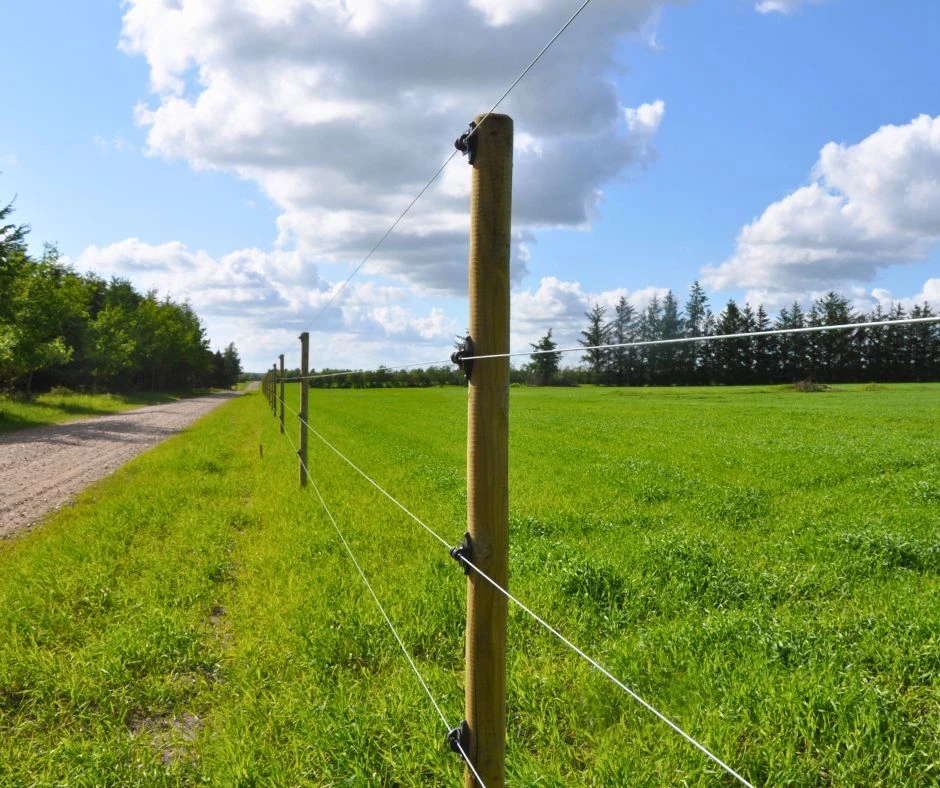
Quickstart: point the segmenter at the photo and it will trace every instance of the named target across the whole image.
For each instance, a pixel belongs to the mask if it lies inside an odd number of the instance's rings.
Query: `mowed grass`
[[[809,395],[779,388],[511,390],[511,590],[662,712],[756,785],[927,785],[940,783],[940,385],[847,387]],[[350,560],[312,487],[299,489],[296,420],[289,416],[285,438],[261,395],[251,394],[226,405],[183,434],[130,464],[32,534],[0,545],[0,784],[109,784],[452,785],[461,782],[461,766],[443,743],[447,729],[424,693]],[[718,767],[518,610],[510,609],[507,779],[513,785],[732,785]],[[451,726],[463,718],[464,575],[439,544],[312,435],[309,463],[312,477]],[[311,391],[311,423],[321,434],[453,545],[465,530],[466,390]]]
[[[27,400],[0,395],[0,434],[33,427],[66,422],[84,418],[122,412],[150,405],[166,403],[180,399],[183,395],[160,392],[137,392],[122,394],[83,394],[75,392],[53,392],[41,394]]]

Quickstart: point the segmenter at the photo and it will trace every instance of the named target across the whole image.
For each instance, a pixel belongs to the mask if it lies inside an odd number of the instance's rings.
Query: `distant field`
[[[940,386],[845,386],[819,394],[780,389],[513,389],[511,396],[511,590],[631,687],[757,785],[928,785],[940,780]],[[136,461],[35,533],[0,547],[0,783],[415,785],[460,783],[461,766],[443,744],[445,730],[352,566],[312,490],[298,490],[296,458],[261,396],[253,393],[227,405],[184,434]],[[518,611],[510,611],[508,779],[512,785],[731,785],[708,760]],[[463,716],[464,577],[443,548],[312,436],[310,466],[316,483],[452,726]],[[453,544],[464,531],[465,389],[311,391],[311,421],[330,441]]]

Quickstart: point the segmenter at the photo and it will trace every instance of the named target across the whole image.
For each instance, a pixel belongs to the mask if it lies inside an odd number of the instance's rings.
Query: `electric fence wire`
[[[911,318],[831,325],[774,329],[718,335],[680,337],[655,340],[645,340],[598,345],[582,345],[546,350],[523,351],[462,357],[462,361],[467,361],[541,355],[557,353],[584,352],[594,350],[628,349],[675,344],[704,343],[736,339],[753,338],[843,330],[862,329],[882,327],[892,327],[940,322],[940,315],[931,317]],[[361,373],[393,372],[453,363],[452,359],[444,359],[392,367],[382,367],[370,370],[350,370],[282,378],[285,382],[308,381],[341,377]]]
[[[448,732],[452,730],[445,716],[395,627],[333,516],[307,466],[302,463],[304,474],[310,482],[326,514],[350,558],[408,662]],[[473,774],[480,786],[486,787],[456,736],[449,741],[459,750],[467,766]],[[285,436],[293,449],[297,454],[297,447],[286,432]]]
[[[447,549],[450,550],[450,544],[435,531],[390,494],[328,441],[294,410],[285,405],[286,408],[322,442],[335,453],[390,501],[415,521]]]
[[[315,324],[322,314],[334,301],[365,264],[369,260],[447,167],[460,151],[455,149],[372,247],[314,317],[311,324]],[[579,7],[553,37],[552,37],[492,106],[482,117],[479,124],[469,130],[463,139],[467,141],[474,136],[483,124],[496,110],[528,73],[589,4],[592,0],[584,0]]]
[[[470,561],[462,556],[461,561],[495,589],[563,643],[656,717],[667,725],[685,740],[700,751],[743,785],[749,788],[755,788],[752,784],[708,749],[659,711],[563,635]]]
[[[483,116],[478,124],[468,132],[465,139],[469,140],[479,129],[490,115],[492,115],[501,104],[528,73],[589,4],[592,0],[584,0],[576,10],[519,75],[492,106]]]
[[[654,707],[568,639],[469,560],[461,556],[459,560],[474,571],[495,589],[598,671],[645,708],[742,784],[748,788],[755,788],[746,779]],[[305,420],[292,410],[302,424],[385,496],[443,544],[450,551],[450,545],[386,491],[323,437]]]

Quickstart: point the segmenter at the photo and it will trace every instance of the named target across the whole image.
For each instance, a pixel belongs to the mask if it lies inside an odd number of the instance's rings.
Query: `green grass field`
[[[184,396],[194,396],[196,393],[176,394],[160,392],[138,392],[123,394],[83,394],[75,392],[53,392],[39,395],[30,400],[13,399],[0,394],[0,434],[49,424],[62,423],[79,419],[122,412],[150,405],[166,403],[177,400]]]
[[[940,386],[849,386],[810,395],[783,389],[513,389],[511,396],[511,591],[755,785],[933,785],[940,775]],[[296,456],[259,393],[239,398],[95,487],[45,526],[0,548],[0,784],[455,785],[462,767],[444,743],[446,731],[346,554],[312,489],[299,490]],[[514,785],[731,785],[716,766],[519,611],[510,609],[507,781]],[[312,436],[312,476],[451,725],[463,716],[464,575],[440,545]],[[316,429],[452,544],[465,528],[466,390],[311,391],[311,421]]]

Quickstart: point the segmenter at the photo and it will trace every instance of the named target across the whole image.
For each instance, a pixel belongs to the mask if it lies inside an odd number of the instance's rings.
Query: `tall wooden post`
[[[509,352],[511,214],[513,123],[509,116],[490,114],[476,131],[472,179],[469,266],[470,335],[475,356]],[[474,361],[469,382],[468,427],[468,530],[471,538],[472,562],[504,589],[508,582],[508,451],[509,359],[502,358]],[[466,718],[469,729],[468,755],[487,788],[497,788],[505,783],[506,653],[507,599],[473,571],[468,576],[466,660]],[[477,782],[468,768],[465,772],[465,785],[470,788]]]
[[[279,389],[280,411],[279,415],[280,429],[281,434],[285,434],[285,382],[284,377],[285,373],[284,360],[284,354],[279,354],[280,370],[280,385]]]
[[[307,379],[309,360],[309,332],[304,332],[300,335],[301,347],[301,366],[300,371],[301,375],[300,388],[300,436],[299,440],[300,476],[300,483],[302,487],[307,487],[308,449],[308,390],[309,384]]]

